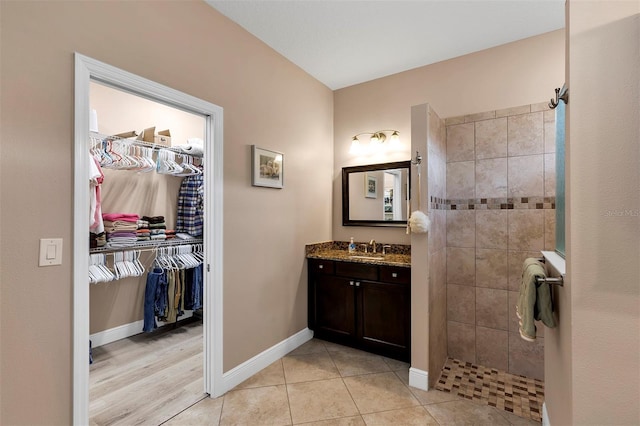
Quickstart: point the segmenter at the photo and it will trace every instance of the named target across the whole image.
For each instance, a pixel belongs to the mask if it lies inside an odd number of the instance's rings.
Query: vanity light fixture
[[[393,147],[398,145],[399,141],[399,131],[390,129],[392,130],[380,130],[373,132],[365,132],[357,134],[352,137],[350,152],[355,154],[360,153],[362,147],[360,141],[357,137],[364,135],[370,135],[369,145],[370,149],[376,150],[384,144],[387,139],[387,133],[390,133],[389,140],[389,145]]]

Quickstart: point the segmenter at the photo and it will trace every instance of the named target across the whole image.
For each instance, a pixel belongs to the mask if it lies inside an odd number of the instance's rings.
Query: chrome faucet
[[[372,245],[372,253],[376,253],[376,241],[373,239],[372,239],[369,244]]]
[[[391,249],[391,245],[383,245],[382,252],[383,255],[386,255],[387,253],[386,249]]]

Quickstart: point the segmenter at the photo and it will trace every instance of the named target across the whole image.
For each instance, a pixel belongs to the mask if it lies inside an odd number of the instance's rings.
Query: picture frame
[[[281,189],[285,186],[283,185],[284,159],[284,154],[280,152],[269,150],[252,145],[251,147],[252,175],[252,186],[267,187]]]
[[[365,194],[365,198],[369,198],[373,199],[377,198],[377,177],[371,175],[367,173],[366,175],[365,173],[365,188],[364,190]]]

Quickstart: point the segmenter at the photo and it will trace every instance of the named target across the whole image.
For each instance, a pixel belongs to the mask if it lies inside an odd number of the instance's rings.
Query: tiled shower
[[[535,342],[527,342],[520,338],[515,310],[523,260],[528,257],[540,257],[540,250],[553,250],[555,227],[555,115],[546,102],[446,119],[446,200],[430,200],[432,204],[439,201],[446,212],[446,291],[447,345],[449,357],[537,379],[544,379],[544,332],[542,324],[536,323],[538,336]]]

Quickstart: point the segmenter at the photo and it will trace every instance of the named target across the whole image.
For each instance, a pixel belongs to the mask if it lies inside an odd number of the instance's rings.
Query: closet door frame
[[[89,253],[88,249],[89,233],[89,220],[87,209],[89,202],[87,154],[89,150],[90,93],[89,84],[94,81],[176,108],[204,116],[205,122],[205,146],[204,161],[206,165],[204,176],[205,188],[204,247],[205,251],[204,268],[204,298],[203,337],[204,391],[212,397],[218,397],[225,392],[223,380],[223,177],[223,111],[221,107],[138,76],[75,52],[74,172],[73,280],[73,424],[84,425],[89,423],[89,285],[88,275]]]

